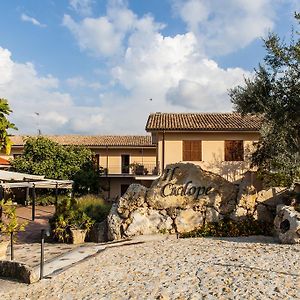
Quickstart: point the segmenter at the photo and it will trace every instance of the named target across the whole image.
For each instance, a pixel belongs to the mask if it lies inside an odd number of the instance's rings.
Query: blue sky
[[[13,111],[10,119],[17,124],[20,134],[34,134],[38,128],[45,134],[142,134],[149,112],[206,112],[231,111],[232,107],[227,93],[228,89],[242,83],[244,77],[251,76],[252,71],[264,57],[262,38],[267,36],[268,32],[275,31],[288,40],[291,28],[294,23],[293,12],[299,9],[298,1],[292,0],[209,0],[56,0],[12,0],[0,2],[0,97],[7,98]]]

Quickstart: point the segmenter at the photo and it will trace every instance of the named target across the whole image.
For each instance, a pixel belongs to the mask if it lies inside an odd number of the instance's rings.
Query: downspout
[[[106,146],[106,177],[108,174],[108,165],[109,161],[108,152],[108,146]]]
[[[160,173],[163,173],[165,166],[165,131],[163,131],[162,142],[162,172]]]

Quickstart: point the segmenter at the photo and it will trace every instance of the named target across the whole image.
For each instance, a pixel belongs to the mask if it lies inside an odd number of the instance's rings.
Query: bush
[[[224,219],[217,223],[212,223],[206,224],[199,228],[193,231],[186,233],[180,235],[181,238],[198,237],[236,237],[240,236],[261,235],[271,235],[273,226],[272,225],[261,222],[249,217],[241,221],[234,221],[230,219]]]
[[[56,207],[56,211],[53,217],[49,221],[52,232],[55,239],[61,242],[68,242],[70,237],[70,228],[77,229],[85,229],[89,230],[95,222],[87,214],[78,207],[76,200],[68,197],[63,197],[58,203]]]
[[[111,206],[111,205],[105,203],[105,201],[101,198],[95,195],[88,194],[77,199],[77,203],[79,210],[83,211],[85,213],[91,218],[97,222],[101,222],[106,219],[106,218],[109,213]]]

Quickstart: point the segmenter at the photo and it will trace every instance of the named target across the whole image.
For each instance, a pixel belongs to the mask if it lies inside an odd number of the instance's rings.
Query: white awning
[[[23,173],[15,172],[0,170],[0,181],[17,181],[36,180],[44,180],[46,176],[34,175]]]

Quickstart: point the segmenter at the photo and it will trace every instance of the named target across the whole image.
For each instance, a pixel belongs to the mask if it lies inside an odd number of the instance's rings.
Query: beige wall
[[[126,154],[130,155],[130,164],[136,162],[143,164],[147,168],[151,171],[150,169],[154,168],[156,164],[156,150],[153,146],[153,148],[124,148],[120,149],[112,148],[108,148],[108,150],[105,148],[92,148],[93,153],[100,155],[100,159],[99,163],[101,167],[106,168],[107,166],[107,154],[108,156],[108,168],[109,174],[121,174],[121,155]],[[0,156],[6,159],[13,158],[13,154],[22,154],[23,148],[16,147],[12,147],[11,154],[8,156],[3,153]]]
[[[252,145],[253,141],[257,141],[259,138],[259,133],[231,132],[233,133],[217,133],[213,132],[201,133],[179,133],[174,132],[170,133],[165,133],[164,137],[165,141],[165,166],[170,163],[181,162],[183,158],[182,155],[183,151],[182,146],[182,140],[202,140],[202,161],[192,161],[207,170],[214,172],[221,175],[232,182],[239,179],[244,172],[249,169],[249,163],[248,158],[249,154],[253,149]],[[225,162],[224,159],[225,154],[224,149],[225,140],[243,140],[244,142],[245,161],[241,162]],[[158,143],[158,158],[160,169],[162,169],[163,134],[161,132],[157,137]]]
[[[135,163],[139,163],[144,164],[145,168],[149,169],[149,173],[151,171],[150,169],[154,168],[156,164],[156,149],[154,148],[139,149],[127,148],[121,149],[93,149],[94,153],[100,155],[100,166],[107,169],[107,161],[108,163],[108,174],[121,174],[121,155],[130,155],[130,164]]]

